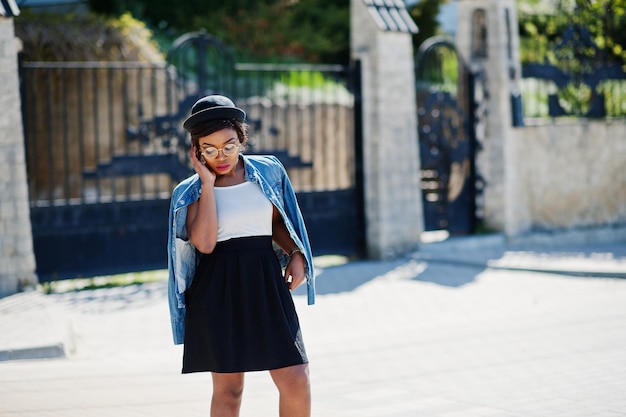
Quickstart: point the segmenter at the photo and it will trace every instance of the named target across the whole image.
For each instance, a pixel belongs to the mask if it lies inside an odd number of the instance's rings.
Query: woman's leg
[[[210,417],[238,417],[240,410],[244,384],[244,373],[212,373],[213,389]]]
[[[279,413],[280,417],[310,417],[311,411],[311,399],[308,364],[303,364],[272,370],[270,372],[271,376],[279,391]]]

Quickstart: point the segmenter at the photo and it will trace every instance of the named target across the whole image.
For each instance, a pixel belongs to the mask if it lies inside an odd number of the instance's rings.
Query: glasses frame
[[[221,148],[217,148],[212,146],[205,148],[200,148],[200,153],[205,159],[209,160],[213,160],[218,158],[220,150],[225,157],[234,155],[240,147],[240,145],[236,143],[230,143],[225,145]],[[210,150],[214,150],[217,152],[213,156],[206,154]],[[226,148],[231,146],[235,146],[231,151],[227,151]]]

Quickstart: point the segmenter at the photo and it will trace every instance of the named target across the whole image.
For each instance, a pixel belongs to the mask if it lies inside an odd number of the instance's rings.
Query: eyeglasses
[[[210,160],[218,157],[219,151],[223,151],[222,152],[224,156],[231,156],[235,154],[239,148],[239,144],[230,143],[221,148],[209,147],[205,148],[201,151],[205,158]]]

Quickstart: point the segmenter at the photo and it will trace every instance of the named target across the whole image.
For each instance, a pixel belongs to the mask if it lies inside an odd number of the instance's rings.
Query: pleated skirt
[[[202,256],[191,286],[185,293],[186,315],[183,361],[183,373],[202,372],[207,371],[225,373],[255,371],[276,369],[308,362],[297,315],[290,291],[284,281],[282,270],[273,249],[271,236],[254,236],[219,242],[213,252]]]

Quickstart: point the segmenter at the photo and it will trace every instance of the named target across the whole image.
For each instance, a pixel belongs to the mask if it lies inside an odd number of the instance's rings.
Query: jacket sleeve
[[[315,300],[315,275],[312,256],[312,251],[309,240],[308,234],[300,208],[293,188],[284,166],[277,160],[281,170],[283,201],[293,201],[293,204],[284,204],[287,216],[292,225],[299,240],[303,247],[301,247],[305,256],[306,264],[306,269],[305,274],[307,282],[307,286],[308,304],[314,304]]]
[[[187,270],[189,266],[185,259],[192,259],[193,253],[188,253],[188,246],[192,245],[180,237],[177,231],[176,216],[184,216],[185,210],[181,209],[178,213],[175,210],[175,202],[180,193],[180,188],[173,190],[170,206],[168,222],[168,303],[173,337],[175,345],[184,343],[185,320],[186,310],[184,303],[184,293],[186,286],[189,284],[184,278],[181,282],[181,277],[186,277],[191,273]]]
[[[184,323],[185,310],[179,306],[179,301],[177,283],[175,278],[176,274],[175,268],[176,258],[176,249],[174,244],[176,237],[174,227],[174,205],[176,190],[174,190],[171,200],[168,221],[168,239],[167,243],[168,265],[168,303],[172,330],[173,340],[175,344],[181,344],[183,336],[181,333],[181,323]],[[184,324],[182,329],[184,332]]]

